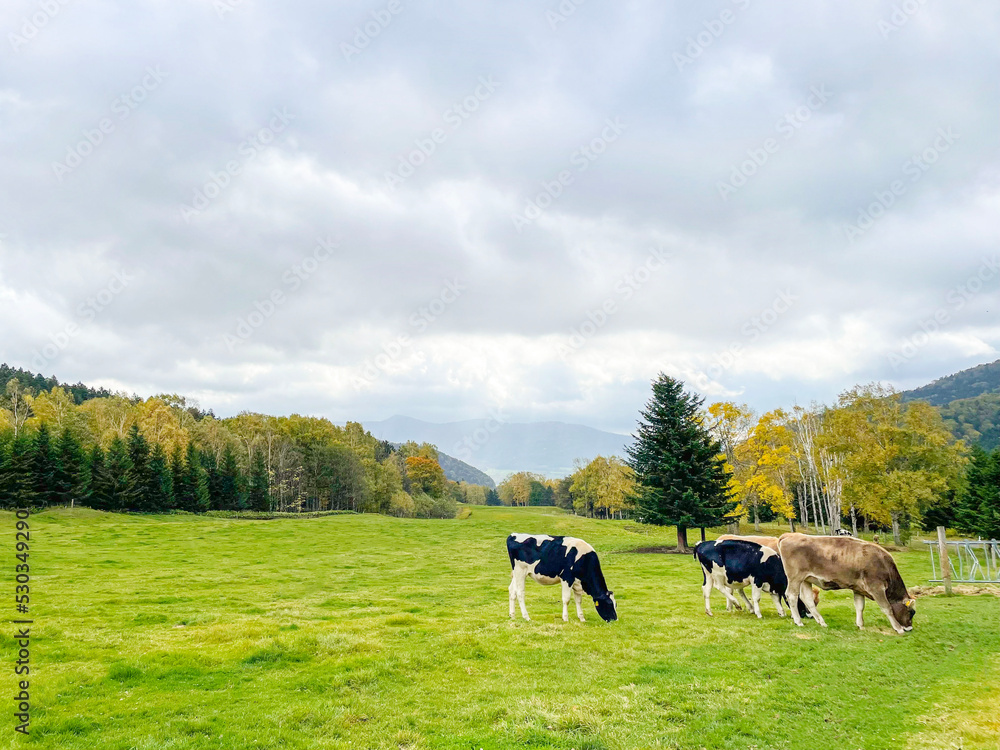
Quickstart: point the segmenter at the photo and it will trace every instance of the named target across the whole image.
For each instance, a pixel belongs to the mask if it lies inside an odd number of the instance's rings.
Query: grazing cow
[[[582,594],[586,593],[594,599],[598,614],[607,622],[617,620],[617,610],[613,592],[608,590],[597,555],[593,547],[583,540],[571,537],[541,535],[511,534],[506,540],[512,571],[509,592],[509,615],[513,618],[517,599],[524,620],[530,619],[525,606],[525,581],[528,576],[545,586],[562,582],[563,621],[568,622],[568,606],[571,596],[575,598],[577,614],[581,622],[585,621],[582,605]]]
[[[710,596],[713,586],[719,589],[728,601],[739,607],[730,590],[737,589],[746,602],[742,589],[748,585],[752,588],[752,605],[748,604],[759,619],[762,615],[758,604],[763,592],[769,592],[780,616],[784,618],[784,611],[780,600],[786,596],[787,579],[779,555],[772,549],[753,542],[735,539],[721,541],[713,540],[699,543],[693,552],[703,569],[703,589],[706,613],[711,617]]]
[[[716,541],[737,540],[749,541],[760,545],[763,547],[769,547],[778,553],[778,538],[770,536],[755,536],[751,535],[743,536],[729,534],[725,534],[718,537]],[[751,609],[751,604],[747,601],[742,588],[736,590],[747,605]],[[801,616],[811,617],[803,604],[799,609]],[[813,587],[814,602],[819,603],[819,590]],[[727,598],[726,606],[727,612],[733,606]]]
[[[840,528],[835,530],[834,534],[837,536],[846,536],[851,537],[855,535],[849,530]]]
[[[863,611],[866,599],[873,599],[882,610],[896,632],[901,633],[911,630],[916,603],[909,595],[892,556],[878,545],[850,537],[824,536],[809,536],[797,533],[787,533],[779,537],[779,549],[788,579],[787,599],[793,608],[793,619],[797,625],[803,625],[794,604],[801,598],[817,622],[825,628],[825,622],[814,606],[810,584],[815,584],[825,590],[848,589],[853,590],[857,626],[863,629]]]

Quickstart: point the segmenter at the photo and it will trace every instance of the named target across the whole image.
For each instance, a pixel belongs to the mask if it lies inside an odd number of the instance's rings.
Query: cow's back
[[[763,547],[769,547],[778,553],[778,537],[763,536],[723,534],[717,538],[717,541],[735,540],[752,542]]]

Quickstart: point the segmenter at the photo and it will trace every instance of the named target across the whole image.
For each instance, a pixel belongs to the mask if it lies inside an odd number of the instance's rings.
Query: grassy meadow
[[[850,592],[824,593],[821,604],[829,629],[779,618],[765,595],[763,622],[746,613],[726,613],[721,596],[713,595],[714,619],[703,614],[700,570],[690,555],[627,553],[636,548],[674,543],[673,530],[577,518],[554,508],[471,508],[464,519],[428,521],[352,515],[258,521],[187,516],[122,516],[85,510],[53,510],[32,516],[32,735],[16,736],[8,704],[0,747],[120,750],[219,748],[798,748],[998,748],[1000,732],[1000,598],[985,595],[919,598],[913,633],[897,637],[874,604],[868,604],[866,631],[856,630]],[[622,619],[604,624],[586,597],[587,623],[561,621],[560,589],[528,582],[527,605],[533,621],[508,620],[506,535],[511,531],[578,535],[595,544]],[[910,589],[929,578],[928,553],[916,549],[895,554]],[[2,641],[5,697],[12,691],[10,624]],[[2,568],[3,587],[13,593],[13,550]],[[0,512],[4,538],[13,539],[13,515]]]

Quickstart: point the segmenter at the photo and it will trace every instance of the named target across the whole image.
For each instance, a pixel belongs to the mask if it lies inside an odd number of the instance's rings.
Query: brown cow
[[[779,552],[789,581],[786,594],[796,625],[803,625],[796,605],[800,596],[816,621],[822,626],[827,627],[814,604],[810,583],[826,590],[849,589],[853,591],[857,626],[863,629],[863,611],[866,598],[874,600],[886,615],[894,629],[899,633],[911,630],[916,603],[909,595],[892,557],[888,552],[877,545],[850,537],[810,536],[798,533],[787,533],[779,537]]]
[[[723,534],[717,538],[717,541],[734,540],[740,540],[752,542],[772,549],[780,554],[778,544],[778,537],[766,536]],[[820,599],[819,590],[814,586],[812,590],[814,601],[818,606]],[[741,588],[738,592],[745,602],[746,598]],[[728,612],[731,607],[731,603],[727,599],[726,608]],[[752,610],[752,606],[747,602],[748,607]],[[779,603],[779,612],[782,611]]]

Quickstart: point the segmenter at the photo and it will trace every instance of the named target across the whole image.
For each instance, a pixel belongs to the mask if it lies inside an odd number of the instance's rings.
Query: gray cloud
[[[45,373],[144,392],[182,391],[223,413],[252,409],[377,420],[397,412],[444,420],[477,417],[501,403],[512,419],[568,419],[628,431],[658,368],[695,380],[736,343],[742,354],[699,387],[711,398],[732,393],[760,408],[829,398],[858,380],[886,379],[906,387],[998,355],[996,276],[958,307],[946,296],[996,253],[998,182],[996,48],[1000,11],[972,2],[912,4],[836,2],[777,8],[745,0],[710,4],[634,2],[619,6],[506,3],[502,5],[351,3],[236,3],[222,16],[207,1],[64,4],[31,39],[19,40],[41,3],[17,1],[0,11],[0,153],[5,167],[0,175],[0,359],[27,367],[72,322],[80,328],[53,357],[43,357]],[[134,279],[91,319],[78,311],[122,269]],[[744,330],[785,289],[798,296],[794,305],[754,337]],[[339,249],[293,286],[285,277],[330,235]],[[234,348],[225,341],[277,289],[284,300]],[[644,263],[654,247],[670,257],[626,298],[618,285]],[[890,360],[943,305],[949,318],[901,363]],[[567,357],[559,351],[609,298],[616,310]],[[402,335],[412,341],[361,388],[357,374]],[[450,280],[465,290],[430,321],[420,315]],[[195,215],[181,215],[198,193],[218,193]],[[737,169],[746,180],[723,199],[719,188]],[[406,161],[413,173],[393,187],[386,178]],[[925,163],[942,129],[957,136]],[[623,125],[620,135],[599,144],[610,117]],[[517,231],[529,203],[549,205]],[[889,208],[871,206],[899,181]],[[278,110],[288,121],[268,136]]]

